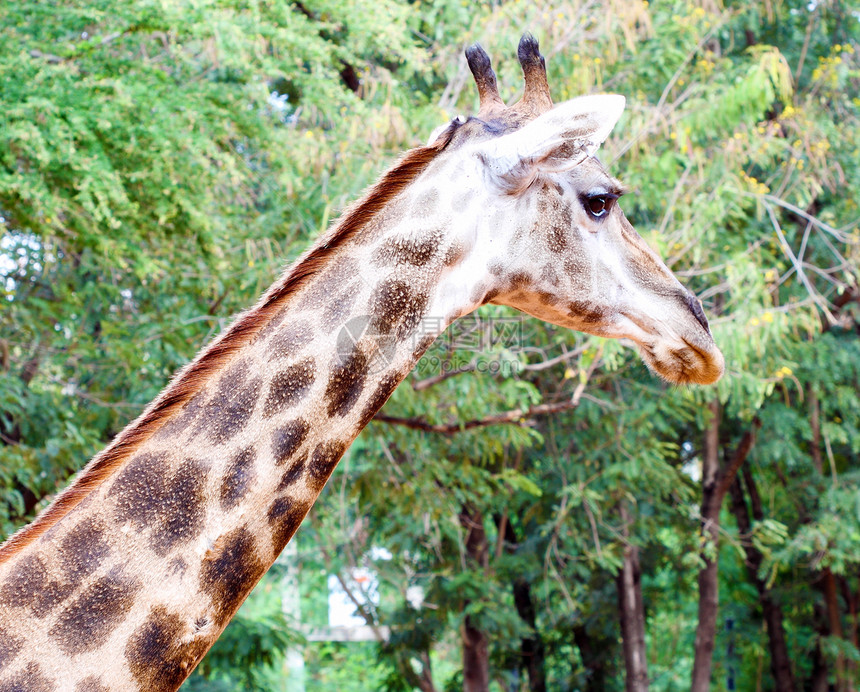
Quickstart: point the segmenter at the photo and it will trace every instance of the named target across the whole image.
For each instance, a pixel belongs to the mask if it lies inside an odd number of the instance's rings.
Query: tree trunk
[[[462,632],[463,650],[464,692],[489,692],[488,640],[484,632],[473,626],[472,618],[467,615],[465,619]]]
[[[816,604],[815,611],[816,632],[818,636],[813,654],[813,662],[812,675],[809,689],[813,692],[829,692],[829,681],[828,671],[825,658],[821,646],[821,638],[827,636],[826,617],[823,611],[823,604]]]
[[[609,672],[606,665],[608,658],[605,653],[613,646],[608,642],[599,639],[595,642],[593,638],[588,634],[585,625],[575,625],[572,630],[575,643],[579,651],[581,660],[586,672],[586,678],[583,692],[605,692],[609,687]]]
[[[816,586],[821,590],[824,601],[827,625],[830,635],[842,639],[843,635],[836,577],[828,567],[820,573]],[[813,465],[820,477],[824,472],[821,450],[821,442],[820,403],[813,389],[808,387],[808,396],[810,411],[810,424],[812,436],[810,451]],[[851,688],[846,668],[846,662],[843,654],[838,652],[835,662],[836,691],[845,692]],[[827,681],[825,661],[818,644],[814,670],[814,685],[816,689],[823,684],[821,680]],[[854,602],[849,590],[845,595],[846,603],[852,613],[852,629],[850,639],[856,648],[857,644],[856,617],[854,610]],[[828,331],[831,325],[827,325],[822,331]]]
[[[485,632],[478,628],[473,618],[466,614],[462,629],[464,686],[464,692],[489,692],[489,642]],[[459,517],[461,525],[466,530],[465,549],[470,566],[479,566],[486,569],[488,562],[488,545],[481,512],[464,508]],[[463,607],[469,606],[467,601]]]
[[[743,436],[737,448],[728,463],[721,465],[719,436],[720,418],[720,402],[716,399],[709,403],[711,420],[705,436],[702,473],[703,493],[701,511],[703,551],[702,556],[705,565],[698,575],[699,598],[698,615],[691,686],[692,692],[709,692],[718,610],[718,559],[719,513],[724,498],[754,444],[755,432],[760,426],[758,419],[754,419],[750,428]],[[712,544],[709,550],[704,546],[708,543]]]
[[[530,590],[530,584],[526,579],[518,578],[513,581],[512,589],[515,606],[519,616],[531,629],[532,633],[522,639],[520,651],[521,667],[526,670],[528,675],[530,692],[546,692],[545,651],[543,640],[537,627],[536,613]],[[504,539],[507,551],[513,554],[519,542],[512,524],[506,517],[498,516],[495,521],[500,534]]]
[[[418,678],[417,685],[421,692],[437,692],[437,691],[432,678],[432,667],[429,652],[424,651],[420,654],[421,668],[421,672]]]
[[[713,557],[709,557],[707,553],[703,553],[705,566],[698,575],[699,601],[691,688],[692,692],[707,692],[710,688],[710,678],[713,652],[715,643],[716,621],[718,608],[717,553],[719,506],[716,501],[716,493],[719,476],[719,441],[720,407],[719,402],[716,398],[709,405],[711,413],[711,421],[706,431],[702,467],[703,498],[701,506],[702,540],[713,543]]]
[[[521,655],[522,665],[528,672],[530,692],[546,692],[545,660],[544,645],[536,627],[536,615],[534,606],[531,596],[529,583],[523,579],[518,579],[514,581],[513,590],[514,600],[519,616],[532,628],[533,634],[523,638],[521,642]]]
[[[785,636],[782,611],[778,602],[764,580],[760,579],[759,572],[764,557],[749,540],[744,540],[743,544],[746,557],[746,565],[749,577],[757,589],[768,634],[771,669],[777,690],[782,691],[794,690],[795,686]],[[730,489],[731,506],[741,536],[751,535],[751,522],[740,479],[736,478]],[[753,509],[753,516],[757,521],[763,518],[760,500],[752,476],[748,467],[744,469],[744,476]]]
[[[852,593],[850,584],[847,578],[839,575],[838,580],[843,599],[848,607],[849,623],[849,633],[848,638],[852,645],[856,648],[860,647],[860,642],[858,642],[858,602],[856,594]]]
[[[824,598],[828,625],[831,636],[843,639],[843,634],[836,579],[830,568],[825,568],[821,574],[821,587]],[[835,663],[836,687],[836,692],[847,692],[850,688],[846,675],[844,655],[840,651],[837,655]]]
[[[622,643],[626,673],[626,681],[625,688],[627,692],[647,692],[648,688],[647,663],[645,641],[645,619],[641,588],[640,567],[637,546],[630,544],[629,539],[630,518],[627,511],[626,503],[622,500],[620,504],[620,515],[622,522],[622,535],[627,542],[624,552],[622,568],[616,579],[618,594]]]

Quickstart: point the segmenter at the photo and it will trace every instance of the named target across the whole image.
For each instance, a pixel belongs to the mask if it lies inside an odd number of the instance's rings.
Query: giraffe
[[[507,305],[546,321],[588,333],[632,340],[651,369],[670,382],[709,384],[720,378],[724,365],[700,304],[635,232],[616,202],[624,190],[594,156],[623,112],[624,98],[614,95],[587,95],[553,106],[537,41],[526,33],[517,48],[526,83],[521,100],[509,107],[501,100],[488,54],[476,44],[465,52],[481,98],[477,116],[456,118],[433,133],[429,142],[406,153],[248,310],[179,372],[161,394],[97,456],[34,522],[0,545],[0,691],[177,690],[303,521],[342,455],[438,335],[455,320],[487,303]]]

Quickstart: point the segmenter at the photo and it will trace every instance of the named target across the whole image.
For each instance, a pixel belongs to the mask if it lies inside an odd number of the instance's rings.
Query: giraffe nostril
[[[709,325],[699,300],[694,294],[690,293],[686,297],[686,303],[696,319],[703,328],[709,333]]]

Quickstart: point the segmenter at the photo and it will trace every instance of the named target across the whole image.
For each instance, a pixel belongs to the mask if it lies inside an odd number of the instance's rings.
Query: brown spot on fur
[[[393,374],[389,374],[382,379],[373,393],[369,398],[362,412],[359,422],[361,428],[365,427],[386,402],[398,385],[401,379],[399,375]]]
[[[562,197],[563,189],[555,182],[545,184],[538,199],[538,215],[540,219],[537,229],[546,226],[547,247],[550,251],[556,253],[563,253],[568,247],[573,223],[571,210],[569,205],[565,203]]]
[[[243,385],[250,371],[250,360],[246,358],[234,362],[219,379],[217,387],[216,398],[221,398],[228,397]]]
[[[425,266],[438,252],[438,233],[430,232],[431,237],[426,239],[410,238],[392,238],[387,240],[373,253],[372,260],[375,264],[385,266],[395,265],[407,263],[416,266]]]
[[[222,624],[232,616],[267,568],[257,556],[254,536],[246,527],[240,527],[219,538],[215,545],[205,556],[200,573],[200,589],[211,597],[217,623]]]
[[[175,416],[167,421],[157,432],[154,437],[156,439],[165,439],[179,435],[196,422],[198,417],[204,410],[204,404],[208,394],[204,388],[190,400],[186,404]]]
[[[413,349],[413,355],[416,359],[420,358],[433,343],[437,338],[429,334],[420,338],[415,345]]]
[[[132,607],[135,596],[142,586],[140,581],[124,573],[123,567],[116,567],[88,587],[70,604],[61,611],[54,625],[49,631],[50,636],[56,640],[59,646],[65,653],[72,655],[94,650],[104,644],[116,627],[120,625]]]
[[[342,326],[349,316],[360,292],[361,286],[361,282],[356,282],[349,287],[339,296],[328,303],[323,313],[321,321],[324,329],[329,331],[336,327]]]
[[[224,374],[219,382],[217,391],[211,400],[206,404],[202,415],[195,428],[195,433],[205,431],[209,439],[216,442],[223,442],[232,438],[244,428],[252,414],[260,392],[262,380],[259,376],[245,382],[249,371],[249,364],[247,359],[236,363]]]
[[[175,575],[180,575],[184,574],[187,569],[187,565],[184,559],[180,557],[174,557],[169,564],[169,572]]]
[[[290,308],[293,306],[286,305],[288,306],[281,307],[269,320],[266,324],[262,326],[257,335],[257,338],[261,340],[266,340],[277,330],[290,313]]]
[[[35,662],[30,662],[24,670],[4,682],[0,682],[0,692],[52,692],[57,689],[56,683],[44,675],[39,665]]]
[[[325,484],[346,449],[346,445],[340,442],[330,442],[320,443],[313,451],[309,465],[309,484],[315,491],[319,492]]]
[[[463,245],[457,241],[454,241],[447,249],[442,263],[447,267],[449,267],[459,262],[465,253],[465,249]]]
[[[179,467],[167,486],[167,496],[165,506],[166,514],[160,527],[153,532],[153,548],[165,554],[179,542],[183,542],[195,536],[202,522],[204,511],[204,486],[207,470],[201,462],[193,459],[186,459]]]
[[[403,194],[391,200],[386,208],[374,218],[364,225],[360,233],[355,236],[354,241],[357,245],[364,245],[376,242],[389,230],[396,227],[406,215],[409,210],[409,202]]]
[[[282,497],[274,500],[267,513],[268,523],[273,527],[272,542],[273,551],[276,555],[283,549],[295,533],[310,508],[310,503],[289,497]]]
[[[313,358],[306,358],[274,376],[271,382],[268,394],[263,409],[264,417],[270,417],[298,403],[307,393],[315,380],[315,362]]]
[[[13,661],[23,647],[23,640],[15,636],[8,630],[4,626],[0,625],[0,673],[10,663]]]
[[[406,281],[390,279],[382,282],[371,297],[370,312],[373,316],[372,325],[380,334],[394,333],[395,337],[402,340],[416,328],[421,321],[428,299],[427,293],[414,292]]]
[[[554,253],[560,253],[567,249],[568,243],[568,235],[570,228],[562,225],[552,220],[549,226],[547,237],[549,250]]]
[[[38,538],[113,474],[139,447],[206,386],[207,382],[218,372],[285,307],[285,303],[297,295],[310,280],[318,275],[343,245],[361,235],[359,231],[374,223],[381,211],[390,205],[397,206],[397,196],[422,173],[450,143],[458,127],[453,124],[430,145],[416,148],[408,152],[372,186],[366,195],[347,209],[331,231],[327,234],[265,294],[254,308],[241,315],[224,334],[213,341],[188,365],[180,372],[168,388],[151,404],[140,418],[121,432],[108,447],[91,461],[70,487],[63,491],[37,519],[0,546],[0,563],[4,562]]]
[[[132,675],[138,683],[140,689],[149,692],[167,692],[177,689],[191,672],[205,653],[212,641],[200,638],[187,641],[188,628],[179,615],[168,612],[164,606],[156,606],[150,612],[145,621],[131,637],[126,645],[124,652]]]
[[[254,407],[258,399],[262,383],[262,379],[258,377],[252,380],[229,397],[213,402],[212,416],[215,420],[209,431],[208,436],[210,440],[221,442],[228,440],[240,432],[245,426],[253,413]]]
[[[658,262],[655,258],[645,251],[632,253],[631,261],[628,266],[633,277],[638,283],[649,291],[661,296],[672,298],[679,297],[686,303],[686,294],[679,294],[676,283],[668,270]],[[638,244],[644,244],[640,237]]]
[[[202,519],[203,513],[203,489],[208,469],[199,461],[187,458],[172,475],[166,473],[164,454],[142,454],[133,458],[119,476],[108,493],[116,498],[115,517],[120,522],[130,519],[139,529],[152,528],[152,546],[162,557],[179,542],[187,539],[194,535]]]
[[[505,270],[504,266],[498,262],[490,262],[488,266],[488,270],[491,275],[497,276],[501,275]]]
[[[480,283],[474,288],[469,300],[472,303],[477,303],[482,302],[487,291],[487,284],[483,283]]]
[[[538,217],[542,218],[546,216],[549,211],[550,207],[549,195],[547,193],[547,185],[544,183],[541,187],[537,196],[536,209]]]
[[[14,567],[0,590],[0,603],[5,607],[19,606],[28,608],[36,618],[43,618],[58,605],[71,595],[75,588],[74,584],[60,582],[50,579],[45,564],[35,554],[21,559]]]
[[[532,278],[528,273],[522,272],[517,272],[510,275],[509,280],[509,290],[520,290],[528,288],[532,282]]]
[[[484,304],[492,302],[500,293],[500,291],[494,288],[487,291],[484,297]]]
[[[333,260],[321,275],[311,284],[307,288],[299,302],[297,307],[302,310],[316,310],[323,307],[337,291],[341,290],[346,282],[352,280],[360,271],[358,260],[352,257],[342,256]]]
[[[437,189],[433,187],[427,189],[422,191],[417,197],[415,203],[415,210],[417,215],[424,216],[430,215],[434,211],[439,199],[439,193]]]
[[[313,340],[313,330],[309,323],[305,321],[297,321],[286,326],[276,332],[273,336],[269,345],[270,352],[274,357],[279,358],[291,357],[297,354],[307,345]]]
[[[249,447],[234,455],[228,464],[220,486],[220,503],[223,510],[227,511],[237,506],[249,489],[256,477],[254,462],[256,458],[256,451],[254,447]]]
[[[75,692],[110,692],[109,688],[103,684],[97,676],[91,675],[79,681],[75,687]]]
[[[559,284],[559,277],[557,272],[552,265],[545,265],[541,271],[540,278],[553,286],[557,287]]]
[[[329,416],[339,415],[343,416],[350,411],[358,399],[363,389],[367,374],[367,357],[361,352],[355,349],[348,357],[334,366],[326,390],[326,397],[329,403],[328,408]]]
[[[166,454],[143,453],[135,455],[120,473],[107,494],[113,496],[117,503],[116,516],[117,521],[130,520],[138,527],[142,528],[156,521],[166,494],[165,477],[165,468]]]
[[[574,301],[568,304],[568,312],[569,316],[574,318],[583,323],[588,325],[595,324],[602,322],[606,319],[606,312],[601,308],[597,308],[587,301]]]
[[[278,491],[285,490],[302,476],[307,458],[307,453],[306,453],[296,460],[284,474],[278,486]]]
[[[309,430],[308,424],[303,419],[297,419],[282,426],[274,432],[272,440],[272,450],[275,460],[276,465],[281,465],[291,457],[298,449],[307,435]]]
[[[572,254],[567,254],[564,259],[564,270],[574,285],[581,286],[586,286],[590,281],[592,270],[590,265],[586,259]]]
[[[110,547],[104,535],[105,526],[97,519],[89,518],[82,521],[72,529],[62,540],[59,547],[59,553],[62,559],[62,570],[68,580],[79,581],[93,572],[110,552]]]

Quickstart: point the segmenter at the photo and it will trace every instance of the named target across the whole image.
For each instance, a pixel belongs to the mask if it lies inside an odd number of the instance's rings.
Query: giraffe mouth
[[[722,377],[725,365],[724,358],[713,338],[706,318],[697,300],[689,299],[684,296],[684,307],[680,312],[671,308],[658,317],[649,310],[626,310],[620,313],[627,336],[636,344],[644,362],[657,375],[674,384],[712,384]]]
[[[695,354],[696,367],[690,371],[692,377],[690,381],[699,384],[711,384],[719,380],[723,374],[725,367],[724,357],[711,337],[709,341],[711,347],[707,349],[683,337],[680,338],[688,348],[684,350],[684,354]]]
[[[706,348],[683,337],[679,337],[680,345],[676,342],[663,344],[658,342],[645,343],[637,341],[642,358],[648,367],[662,378],[675,384],[692,384],[705,385],[712,384],[720,379],[724,371],[724,357],[712,341],[710,348]]]

